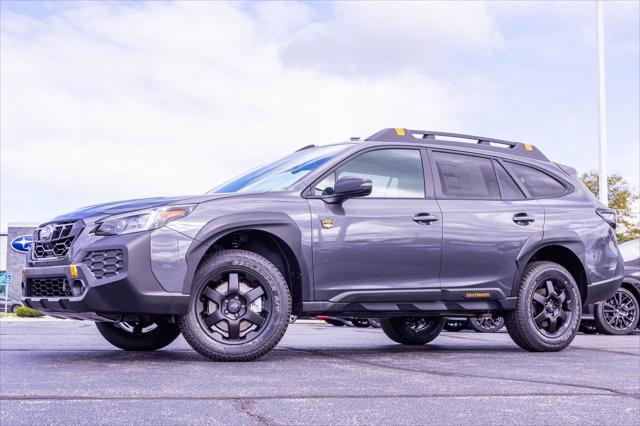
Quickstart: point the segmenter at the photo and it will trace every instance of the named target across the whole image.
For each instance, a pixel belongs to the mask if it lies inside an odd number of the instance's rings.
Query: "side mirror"
[[[371,179],[366,179],[355,177],[340,177],[334,185],[334,193],[323,198],[326,202],[333,203],[338,203],[349,198],[362,197],[371,194],[373,186]]]

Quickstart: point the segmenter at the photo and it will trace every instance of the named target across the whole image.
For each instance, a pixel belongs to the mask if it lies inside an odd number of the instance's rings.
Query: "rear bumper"
[[[105,238],[87,247],[74,260],[77,270],[77,276],[72,276],[69,265],[41,266],[25,268],[22,277],[23,296],[22,301],[27,306],[54,316],[69,318],[86,319],[106,318],[113,319],[129,314],[140,315],[161,316],[186,313],[189,295],[168,292],[163,289],[151,270],[150,257],[150,233],[142,233]],[[123,268],[118,274],[110,277],[97,278],[88,266],[81,262],[88,251],[119,249],[123,251]],[[72,290],[72,295],[68,297],[34,297],[26,292],[29,280],[36,278],[52,278],[65,277]]]
[[[585,305],[596,303],[610,298],[618,289],[622,283],[624,277],[622,273],[609,279],[593,283],[588,286],[587,296],[583,303]]]

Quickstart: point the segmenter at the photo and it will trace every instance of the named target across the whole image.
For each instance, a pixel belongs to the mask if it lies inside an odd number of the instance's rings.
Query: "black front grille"
[[[114,276],[120,274],[123,270],[123,249],[110,249],[106,250],[92,251],[87,254],[83,260],[83,263],[87,265],[97,279],[99,279]]]
[[[26,293],[26,297],[71,297],[72,295],[71,289],[66,278],[64,277],[52,277],[48,278],[33,278],[27,280]]]
[[[52,258],[60,258],[66,256],[76,237],[82,229],[82,222],[78,222],[55,224],[51,224],[35,230],[32,248],[32,258],[38,260]],[[50,228],[46,230],[51,234],[46,238],[44,238],[45,234],[45,228]]]
[[[39,259],[46,258],[61,257],[65,256],[68,252],[73,242],[74,237],[69,237],[53,242],[44,243],[38,242],[33,243],[33,253],[35,258]]]

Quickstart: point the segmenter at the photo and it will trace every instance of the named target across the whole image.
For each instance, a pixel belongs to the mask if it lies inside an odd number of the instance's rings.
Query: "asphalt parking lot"
[[[390,342],[380,330],[337,327],[321,324],[293,324],[277,348],[261,360],[250,363],[212,363],[199,356],[180,338],[164,350],[150,353],[128,353],[109,346],[89,322],[35,320],[0,322],[0,358],[1,424],[247,424],[508,424],[637,424],[640,414],[640,336],[579,335],[568,349],[559,353],[529,353],[516,348],[506,333],[484,334],[470,332],[444,333],[425,347],[405,347]]]

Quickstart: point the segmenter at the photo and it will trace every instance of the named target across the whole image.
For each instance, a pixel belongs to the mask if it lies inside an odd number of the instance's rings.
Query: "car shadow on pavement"
[[[385,356],[397,354],[437,354],[454,356],[459,353],[470,354],[476,353],[478,354],[524,352],[517,347],[457,346],[431,345],[410,347],[398,345],[378,346],[369,348],[337,347],[296,347],[281,345],[267,355],[252,362],[287,362],[297,359],[315,359],[339,356],[358,357]],[[147,352],[138,351],[106,350],[92,350],[28,351],[33,355],[37,354],[38,360],[53,363],[85,363],[110,364],[125,363],[129,365],[139,363],[152,363],[156,364],[181,362],[182,363],[215,363],[192,350],[185,348],[153,351]]]

